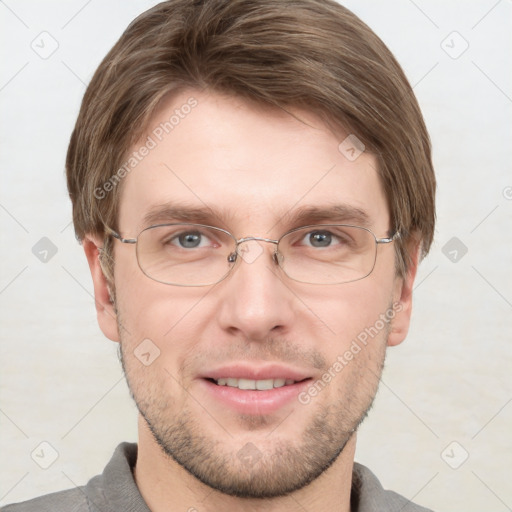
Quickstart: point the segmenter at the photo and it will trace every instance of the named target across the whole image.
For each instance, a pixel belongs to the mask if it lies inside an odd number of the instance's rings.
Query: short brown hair
[[[82,240],[87,233],[104,236],[107,258],[111,248],[111,237],[105,235],[105,224],[116,229],[121,186],[114,187],[105,197],[98,197],[98,193],[120,165],[128,151],[143,135],[153,114],[165,95],[188,88],[207,89],[282,108],[298,107],[317,114],[326,122],[356,135],[377,158],[379,175],[388,201],[393,230],[400,230],[402,237],[396,243],[398,273],[403,276],[409,265],[409,242],[421,243],[423,256],[427,253],[432,242],[435,219],[435,180],[431,158],[430,140],[414,93],[397,61],[374,32],[350,11],[332,0],[168,0],[157,5],[135,19],[103,60],[87,88],[70,142],[66,162],[68,188],[73,205],[73,218],[77,239]],[[103,261],[107,279],[112,282],[113,258]]]

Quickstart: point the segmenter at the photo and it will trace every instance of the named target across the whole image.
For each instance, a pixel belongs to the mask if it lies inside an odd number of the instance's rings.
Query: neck
[[[278,512],[294,512],[298,510],[329,512],[350,512],[350,497],[353,463],[355,451],[356,435],[352,436],[339,456],[329,469],[307,486],[286,496],[269,499],[248,499],[229,496],[211,488],[198,480],[163,452],[154,439],[144,420],[139,416],[138,456],[134,472],[135,481],[143,498],[152,512],[165,512],[171,509],[195,512],[215,512],[219,510],[226,512]]]

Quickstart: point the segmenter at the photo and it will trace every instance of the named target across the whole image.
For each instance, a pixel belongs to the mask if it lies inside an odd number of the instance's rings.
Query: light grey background
[[[385,486],[437,511],[512,511],[512,420],[512,327],[512,232],[512,148],[511,1],[351,0],[344,3],[373,28],[398,57],[416,91],[432,137],[438,182],[438,222],[432,254],[422,263],[416,285],[415,308],[410,335],[403,345],[389,350],[386,369],[374,409],[360,431],[356,459],[373,469]],[[0,0],[0,51],[3,62],[0,77],[0,165],[2,180],[0,192],[1,251],[0,298],[1,316],[0,505],[83,484],[102,469],[119,441],[136,439],[136,412],[126,389],[114,344],[103,337],[96,323],[91,281],[82,248],[75,242],[64,178],[64,156],[84,90],[98,64],[134,16],[155,3],[151,1],[68,1]],[[47,241],[38,242],[46,236],[58,251],[53,255]]]

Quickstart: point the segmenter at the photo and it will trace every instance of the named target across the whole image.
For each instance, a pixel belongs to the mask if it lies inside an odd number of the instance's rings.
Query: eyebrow
[[[283,216],[281,222],[292,224],[296,226],[303,225],[310,223],[326,222],[333,223],[348,223],[363,227],[370,227],[371,223],[369,215],[362,209],[346,204],[333,204],[321,207],[315,206],[306,206],[298,208],[296,211],[291,211]]]
[[[216,211],[207,206],[199,207],[187,204],[174,202],[153,206],[144,216],[142,222],[144,227],[170,222],[206,224],[225,228],[227,220],[237,218],[236,212],[230,212],[224,208]],[[370,217],[363,209],[347,204],[332,204],[324,206],[305,206],[283,213],[276,224],[291,225],[292,228],[321,222],[338,223],[348,223],[363,227],[371,227]]]
[[[167,222],[180,222],[187,223],[208,224],[214,221],[218,223],[225,217],[227,212],[221,211],[216,213],[210,208],[205,205],[204,207],[196,207],[191,205],[174,202],[157,205],[151,208],[143,217],[142,222],[144,227]]]

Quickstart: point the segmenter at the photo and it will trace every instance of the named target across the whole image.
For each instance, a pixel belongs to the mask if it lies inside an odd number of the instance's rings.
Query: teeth
[[[275,388],[282,387],[285,385],[285,379],[274,379],[274,386]]]
[[[260,380],[256,381],[256,389],[261,390],[269,390],[273,388],[274,387],[274,383],[272,379],[268,379],[264,380]]]
[[[217,385],[222,386],[234,387],[243,390],[268,390],[293,384],[296,382],[291,379],[266,379],[262,380],[227,378],[221,378],[216,381]]]
[[[245,379],[238,379],[238,388],[244,390],[252,390],[256,389],[256,382],[255,380]]]

